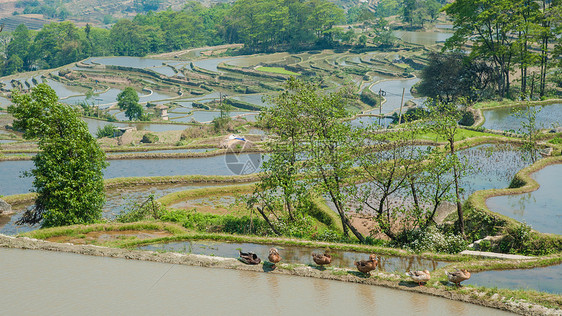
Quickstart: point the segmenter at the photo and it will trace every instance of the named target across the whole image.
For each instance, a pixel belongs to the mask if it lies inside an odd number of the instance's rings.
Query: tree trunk
[[[466,239],[464,227],[464,219],[462,205],[460,198],[459,181],[459,172],[456,164],[453,164],[454,179],[455,187],[455,191],[457,202],[456,200],[458,216],[459,217],[458,222],[459,230],[463,238]],[[454,142],[454,136],[449,139],[451,149],[450,151],[451,155],[455,155]]]
[[[261,207],[256,207],[258,211],[262,216],[276,235],[282,235],[279,232],[270,221]]]

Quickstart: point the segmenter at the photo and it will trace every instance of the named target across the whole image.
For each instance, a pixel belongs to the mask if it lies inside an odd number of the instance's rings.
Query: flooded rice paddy
[[[248,174],[258,172],[263,158],[261,154],[257,153],[255,154],[233,154],[210,157],[198,158],[176,159],[147,159],[113,160],[107,161],[111,164],[104,171],[104,178],[133,177],[167,176],[186,175],[233,175]],[[22,161],[0,161],[0,173],[3,181],[0,181],[0,195],[8,195],[28,193],[31,188],[32,178],[26,177],[20,177],[24,171],[32,170],[33,166],[33,162],[29,160]]]
[[[235,314],[246,314],[250,310],[276,315],[318,314],[333,315],[362,314],[415,315],[512,315],[502,311],[426,295],[373,286],[318,279],[309,279],[291,276],[222,269],[214,269],[63,253],[1,248],[0,253],[0,278],[2,282],[0,301],[3,312],[8,315],[25,314],[55,314],[59,315],[94,314],[152,314],[185,315],[205,314],[210,315]],[[23,304],[13,304],[23,297],[33,298]]]
[[[488,129],[509,131],[518,132],[522,127],[521,123],[526,120],[516,114],[521,111],[525,112],[526,108],[520,108],[512,107],[510,108],[502,108],[486,110],[483,110],[483,114],[485,118],[485,122],[482,126]],[[562,123],[562,103],[542,106],[535,106],[535,108],[538,112],[536,116],[537,127],[547,129],[555,127],[559,127]]]
[[[562,192],[560,189],[560,182],[562,178],[562,164],[557,164],[548,166],[532,174],[532,178],[538,182],[540,186],[536,191],[521,194],[500,196],[489,198],[486,202],[489,209],[522,222],[526,222],[535,230],[546,233],[562,234]]]
[[[463,194],[465,198],[476,191],[481,190],[507,188],[518,171],[531,164],[531,161],[523,158],[521,150],[515,146],[507,144],[486,144],[459,151],[459,157],[465,160],[468,166],[470,166],[469,175],[461,178],[461,182],[464,190]]]
[[[106,201],[103,207],[103,218],[111,220],[126,210],[130,210],[134,206],[146,201],[149,195],[153,195],[156,200],[165,195],[175,192],[194,189],[213,187],[213,185],[196,185],[174,184],[159,184],[157,185],[141,185],[132,187],[118,188],[113,188],[106,191]],[[0,215],[0,234],[13,235],[39,229],[39,225],[17,225],[16,223],[21,217],[25,208],[33,206],[30,205],[12,209],[17,213],[9,215]]]
[[[420,32],[408,31],[393,31],[393,35],[405,42],[426,46],[434,45],[435,44],[444,42],[454,34],[452,33],[438,32],[424,31]]]
[[[476,273],[472,273],[471,278],[463,283],[481,286],[514,289],[529,289],[556,294],[562,294],[562,264],[545,267],[539,267],[531,269],[520,269],[493,271],[487,271]]]
[[[418,99],[412,96],[410,90],[414,84],[415,84],[421,80],[418,78],[411,79],[387,80],[378,82],[371,86],[370,90],[377,94],[378,94],[380,90],[384,91],[383,95],[386,101],[382,106],[382,114],[387,114],[392,112],[396,110],[399,110],[402,98],[402,93],[404,88],[404,105],[407,101],[412,100],[414,101]],[[376,109],[371,112],[374,114],[379,114],[379,109]],[[421,102],[419,99],[417,102]]]
[[[263,261],[266,261],[270,248],[274,247],[278,249],[282,257],[282,262],[290,264],[303,264],[316,266],[311,256],[311,253],[322,253],[327,249],[291,246],[266,245],[253,243],[235,243],[204,241],[184,241],[182,242],[173,242],[162,244],[152,244],[139,247],[138,249],[156,251],[168,251],[236,258],[238,257],[238,250],[255,252]],[[447,264],[446,262],[424,259],[416,256],[408,257],[378,256],[379,264],[376,269],[389,272],[403,272],[413,270],[422,270],[427,269],[432,271]],[[335,250],[328,251],[333,257],[330,266],[342,268],[355,268],[354,262],[358,260],[365,260],[369,258],[370,253],[365,253]]]
[[[89,130],[91,134],[95,135],[98,129],[111,124],[117,127],[126,127],[133,126],[137,128],[137,130],[143,130],[155,132],[176,131],[187,129],[188,125],[176,124],[167,124],[149,123],[133,122],[135,123],[119,122],[112,122],[90,118],[82,118],[82,120],[86,122]]]

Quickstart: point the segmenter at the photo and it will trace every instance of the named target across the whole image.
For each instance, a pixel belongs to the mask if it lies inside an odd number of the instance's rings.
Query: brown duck
[[[241,261],[246,264],[255,265],[260,263],[262,261],[261,260],[255,253],[251,252],[242,252],[240,249],[239,251],[240,261]]]
[[[355,264],[357,268],[360,272],[364,273],[370,276],[370,271],[371,271],[375,270],[378,264],[378,261],[375,254],[371,254],[368,260],[365,260],[355,261]]]
[[[332,259],[331,255],[324,253],[325,254],[320,254],[312,253],[312,256],[313,260],[316,264],[321,266],[325,265],[330,264]]]
[[[406,275],[410,276],[411,279],[416,282],[421,286],[423,286],[422,282],[423,283],[427,282],[430,280],[431,276],[429,271],[427,270],[423,270],[425,271],[415,271],[407,272]]]
[[[465,269],[456,269],[456,271],[451,273],[445,271],[449,281],[456,284],[459,288],[461,286],[460,283],[461,282],[469,279],[471,276],[470,272],[469,272]]]
[[[273,263],[273,267],[275,267],[276,264],[281,261],[282,258],[276,248],[270,248],[268,258],[269,262]]]

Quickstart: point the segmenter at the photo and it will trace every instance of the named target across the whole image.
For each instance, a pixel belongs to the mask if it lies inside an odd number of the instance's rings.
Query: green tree
[[[346,107],[346,100],[344,94],[340,92],[327,94],[321,92],[316,85],[298,80],[291,81],[290,92],[294,94],[301,111],[298,118],[305,129],[301,137],[303,149],[301,155],[304,160],[303,170],[310,185],[315,188],[320,196],[326,195],[333,204],[341,220],[345,236],[348,236],[348,229],[352,232],[360,242],[364,242],[365,238],[352,224],[348,217],[349,207],[347,203],[351,198],[354,189],[353,182],[353,167],[358,148],[363,146],[360,130],[352,129],[351,122],[342,120],[349,116]]]
[[[387,130],[382,133],[379,126],[368,126],[360,134],[367,135],[368,143],[375,144],[366,148],[365,152],[361,153],[358,159],[362,180],[356,195],[362,210],[369,210],[368,214],[373,214],[373,220],[378,224],[378,228],[391,239],[395,239],[398,234],[397,229],[402,223],[404,227],[409,227],[409,221],[413,219],[420,221],[418,211],[422,209],[417,199],[418,194],[413,182],[420,172],[420,162],[425,158],[414,145],[417,137],[422,130],[416,124],[404,125],[398,130]],[[405,201],[402,197],[410,193],[414,198],[414,205],[407,205],[396,201]]]
[[[138,103],[139,99],[138,93],[131,87],[127,87],[117,96],[118,106],[120,109],[125,111],[125,116],[130,120],[140,119],[143,114],[143,107]]]
[[[457,226],[458,226],[460,234],[465,238],[465,233],[464,216],[461,198],[461,192],[460,181],[463,174],[463,166],[458,157],[455,145],[455,139],[459,131],[458,121],[462,118],[462,113],[457,107],[457,105],[452,103],[442,103],[438,101],[428,100],[428,104],[430,109],[430,118],[429,123],[434,132],[446,140],[448,144],[447,148],[450,157],[448,157],[453,173],[453,177],[458,218]]]
[[[15,93],[13,97],[14,105],[9,107],[9,111],[15,118],[13,125],[15,129],[23,131],[25,139],[37,139],[40,151],[33,159],[35,167],[29,174],[34,177],[33,189],[38,195],[33,209],[25,212],[19,223],[34,224],[41,223],[42,227],[92,223],[101,219],[102,209],[105,199],[103,177],[103,170],[106,166],[105,155],[88,130],[85,122],[81,120],[70,106],[59,103],[55,91],[45,84],[39,84],[28,94]]]
[[[523,133],[524,137],[524,141],[521,149],[523,153],[523,157],[527,159],[533,163],[535,163],[539,156],[539,149],[538,140],[539,142],[540,129],[537,123],[537,115],[543,108],[536,106],[527,105],[526,109],[517,112],[516,114],[521,120],[521,128],[518,130]]]
[[[8,60],[13,56],[18,56],[23,62],[23,69],[29,69],[30,65],[30,61],[28,57],[30,45],[32,40],[30,32],[24,24],[19,24],[16,28],[12,34],[13,37],[9,43],[6,49],[6,57]]]
[[[484,58],[493,64],[496,75],[498,92],[501,97],[510,97],[510,76],[517,53],[517,37],[513,36],[516,29],[518,16],[514,12],[517,6],[512,1],[498,0],[458,0],[445,6],[444,10],[453,20],[455,31],[454,35],[446,41],[445,48],[462,48],[469,40],[472,44],[471,57],[476,58]]]

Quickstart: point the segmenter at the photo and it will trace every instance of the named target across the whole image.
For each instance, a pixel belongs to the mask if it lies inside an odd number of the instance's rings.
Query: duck
[[[276,248],[270,248],[268,258],[269,262],[273,263],[273,267],[275,267],[275,264],[281,261],[282,258]]]
[[[456,284],[459,288],[461,286],[460,283],[461,282],[469,279],[471,276],[470,272],[469,272],[465,269],[456,269],[456,271],[451,273],[445,271],[449,281]]]
[[[427,270],[422,271],[420,270],[421,271],[416,271],[406,272],[406,275],[410,276],[411,279],[419,284],[419,286],[423,286],[422,282],[427,282],[430,280],[431,276],[429,271]]]
[[[261,260],[255,253],[251,252],[242,252],[240,249],[239,251],[240,261],[241,261],[246,264],[255,265],[260,263],[262,261]]]
[[[325,265],[330,264],[332,259],[331,255],[327,254],[328,253],[320,254],[312,253],[312,257],[314,262],[318,265],[322,266]]]
[[[371,254],[368,260],[364,260],[356,261],[354,263],[359,271],[366,274],[370,276],[370,271],[371,271],[375,270],[378,264],[378,261],[376,256],[377,255]]]

